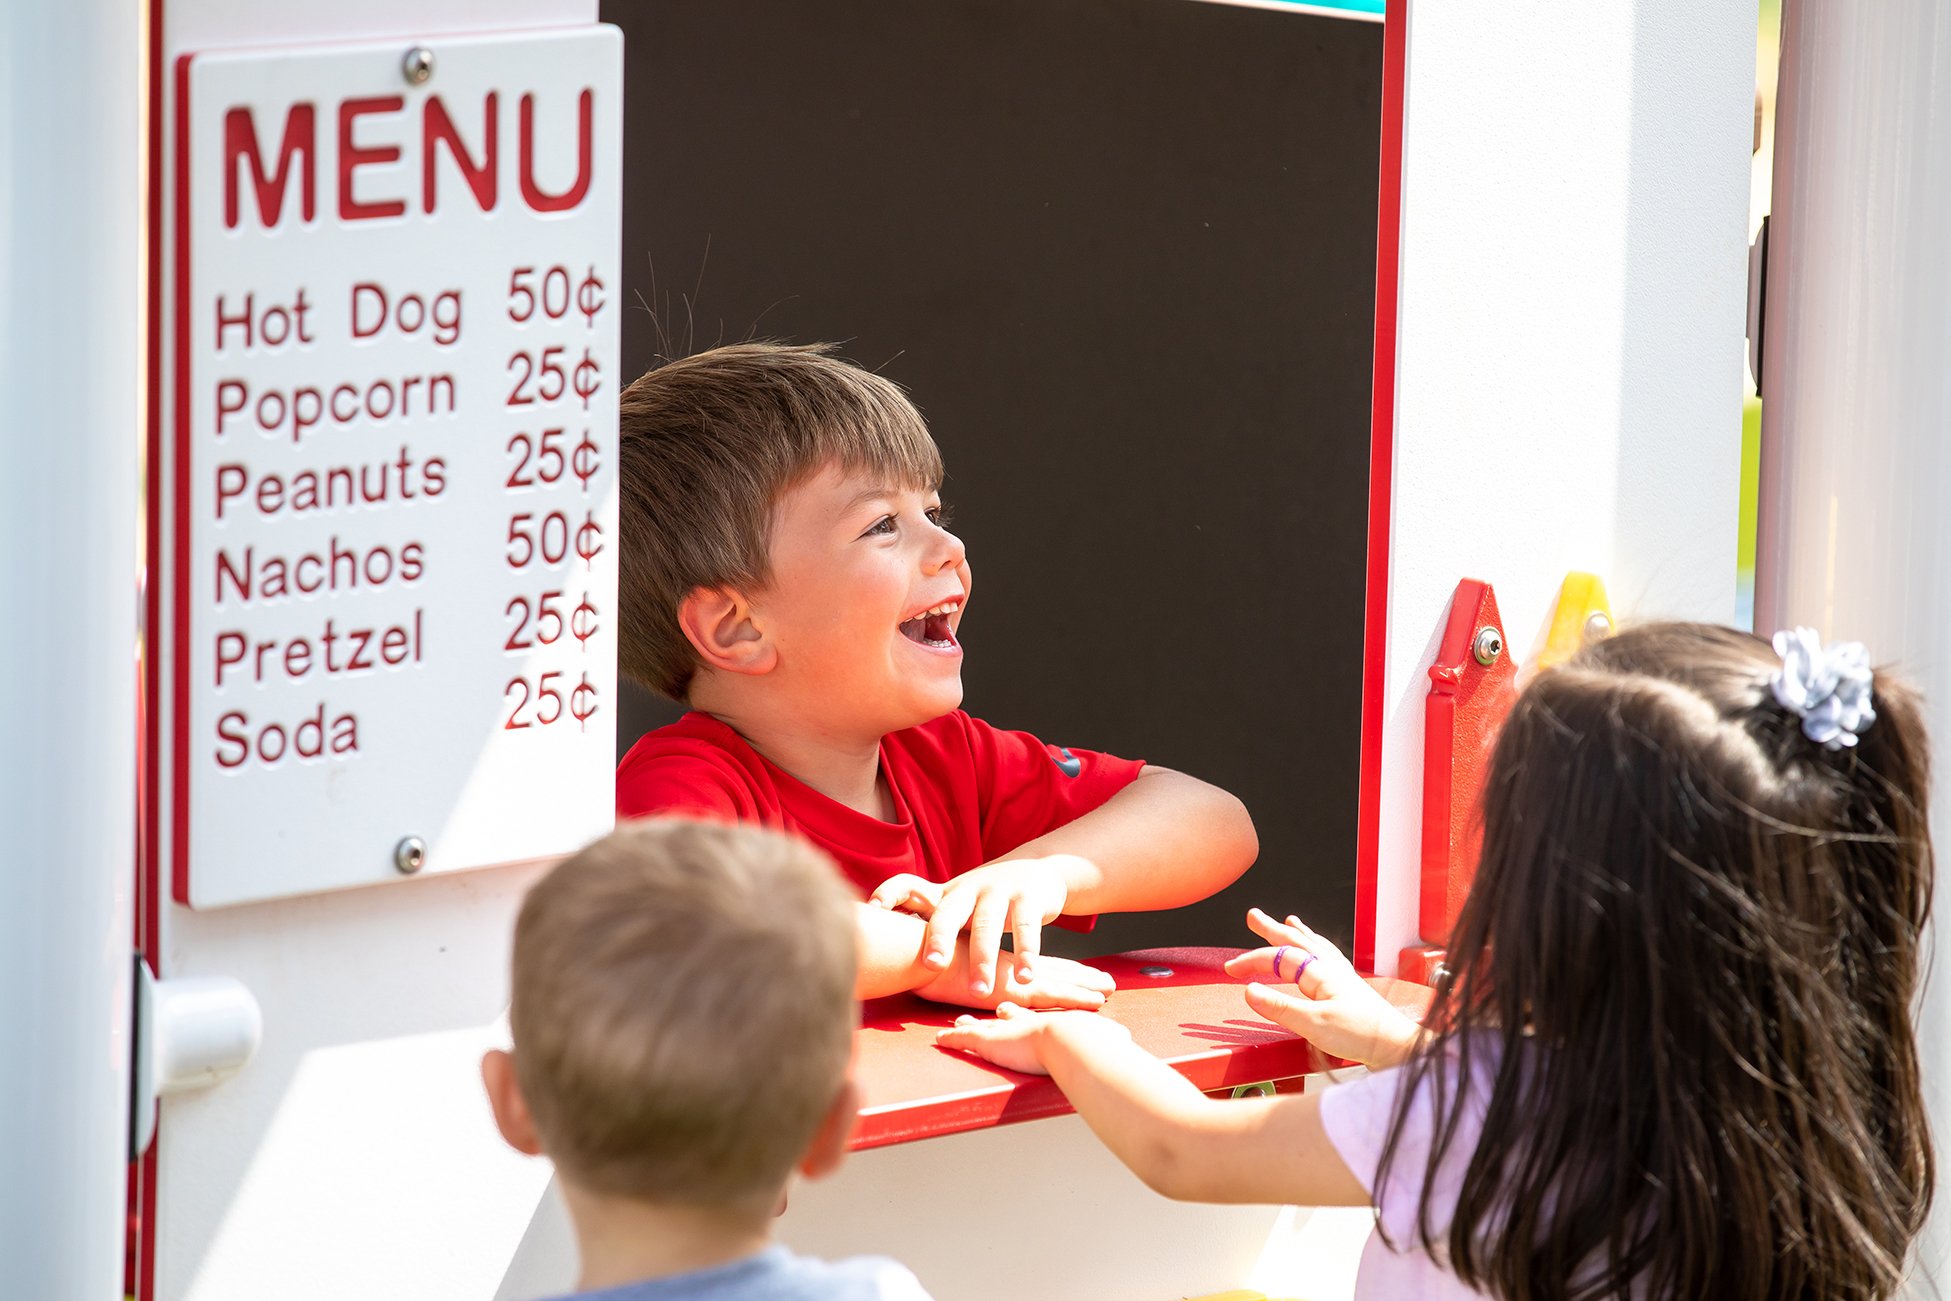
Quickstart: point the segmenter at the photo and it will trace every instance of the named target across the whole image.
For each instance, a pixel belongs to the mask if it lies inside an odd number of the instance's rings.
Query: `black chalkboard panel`
[[[1067,941],[1069,953],[1188,943],[1251,943],[1239,920],[1248,902],[1299,913],[1345,943],[1352,932],[1382,51],[1379,23],[1192,0],[641,0],[601,6],[626,32],[624,370],[633,375],[666,356],[746,337],[840,341],[847,356],[904,384],[927,416],[948,464],[946,491],[979,581],[964,632],[966,708],[992,722],[1185,770],[1238,792],[1256,817],[1263,856],[1242,882],[1210,902],[1173,913],[1106,918],[1095,934]],[[641,692],[626,702],[621,747],[677,711]]]

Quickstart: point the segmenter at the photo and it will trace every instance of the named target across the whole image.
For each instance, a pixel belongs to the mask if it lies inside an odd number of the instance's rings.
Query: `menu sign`
[[[177,64],[168,346],[171,418],[165,424],[165,811],[177,898],[198,907],[241,902],[566,853],[612,825],[615,718],[621,42],[615,28],[594,26],[510,35],[185,55]]]

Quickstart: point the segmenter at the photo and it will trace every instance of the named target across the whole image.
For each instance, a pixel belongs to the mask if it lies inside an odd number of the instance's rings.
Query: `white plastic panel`
[[[1734,618],[1748,155],[1752,122],[1754,5],[1651,0],[1595,5],[1526,0],[1487,6],[1417,0],[1409,6],[1397,405],[1376,945],[1378,969],[1392,973],[1399,948],[1415,943],[1420,840],[1422,724],[1428,672],[1456,582],[1467,576],[1492,583],[1507,624],[1507,644],[1524,664],[1541,644],[1559,583],[1573,569],[1600,574],[1619,617]]]

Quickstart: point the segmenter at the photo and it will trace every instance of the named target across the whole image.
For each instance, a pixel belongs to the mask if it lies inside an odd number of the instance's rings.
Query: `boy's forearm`
[[[1259,846],[1250,816],[1236,796],[1177,771],[1147,766],[1138,777],[1099,808],[1000,857],[1014,859],[1064,855],[1076,858],[1066,871],[1067,912],[1141,911],[1178,907],[1207,897],[1237,879],[1256,858]]]
[[[926,984],[937,974],[925,969],[920,958],[927,925],[917,916],[862,904],[856,905],[856,928],[860,954],[855,994],[858,999],[878,998],[911,990]]]

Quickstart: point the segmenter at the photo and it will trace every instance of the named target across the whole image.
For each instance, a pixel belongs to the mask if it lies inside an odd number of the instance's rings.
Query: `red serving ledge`
[[[1148,950],[1087,960],[1115,978],[1118,988],[1101,1013],[1128,1026],[1136,1043],[1167,1061],[1203,1091],[1220,1090],[1253,1083],[1294,1078],[1348,1063],[1323,1054],[1290,1032],[1260,1019],[1244,1002],[1244,985],[1225,974],[1222,964],[1241,949],[1200,947]],[[952,1024],[961,1010],[901,994],[867,1002],[856,1040],[863,1100],[852,1148],[859,1150],[1067,1113],[1073,1109],[1048,1077],[1020,1075],[935,1046],[936,1032]],[[1433,991],[1419,984],[1373,976],[1369,981],[1394,1005],[1420,1020]]]

